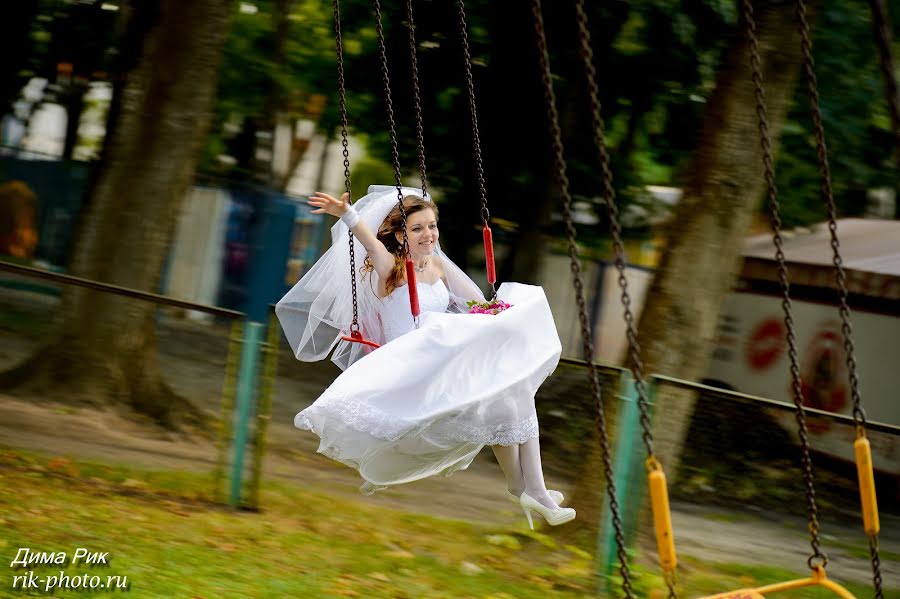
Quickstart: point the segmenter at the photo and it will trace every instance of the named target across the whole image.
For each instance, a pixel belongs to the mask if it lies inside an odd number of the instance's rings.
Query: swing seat
[[[838,584],[827,578],[824,568],[817,566],[810,577],[768,585],[756,588],[736,590],[709,596],[702,599],[763,599],[771,594],[803,587],[816,586],[832,591],[835,595],[843,599],[856,599],[854,595]]]
[[[358,343],[369,346],[376,349],[380,347],[380,345],[372,341],[364,339],[362,335],[359,331],[353,331],[348,335],[342,335],[340,339],[350,342]]]

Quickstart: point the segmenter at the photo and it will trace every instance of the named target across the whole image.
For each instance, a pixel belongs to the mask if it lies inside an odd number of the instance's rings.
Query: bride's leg
[[[541,462],[539,438],[535,437],[519,446],[519,457],[525,481],[525,492],[534,499],[547,507],[554,509],[558,507],[548,493],[544,479]]]
[[[515,495],[519,496],[525,488],[525,481],[523,475],[520,459],[519,445],[503,446],[494,444],[491,448],[506,478],[508,490]]]

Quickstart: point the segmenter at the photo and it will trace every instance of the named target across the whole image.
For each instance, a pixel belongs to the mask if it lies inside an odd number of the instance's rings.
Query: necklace
[[[426,260],[421,267],[414,265],[414,268],[415,272],[420,272],[418,273],[424,272],[428,265],[428,261],[426,258]]]

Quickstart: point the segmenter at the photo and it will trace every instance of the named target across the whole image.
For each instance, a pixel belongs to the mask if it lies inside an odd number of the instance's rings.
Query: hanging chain
[[[822,116],[815,72],[805,4],[802,0],[797,0],[797,10],[804,62],[804,70],[812,115],[821,180],[821,193],[827,208],[830,234],[837,284],[839,289],[840,313],[853,406],[853,418],[857,427],[865,427],[866,417],[861,405],[856,368],[855,351],[852,339],[852,329],[845,273],[837,236],[836,207],[834,198]]]
[[[425,157],[424,134],[421,101],[418,78],[417,56],[413,12],[412,0],[406,0],[408,31],[410,50],[411,71],[417,135],[419,165],[421,180],[421,187],[424,198],[427,192],[426,162]]]
[[[404,256],[409,257],[409,245],[407,229],[407,214],[403,203],[402,184],[402,176],[400,164],[398,143],[391,94],[390,81],[386,48],[384,38],[380,0],[373,0],[376,17],[376,28],[383,81],[391,147],[397,193],[402,223],[402,233],[403,241],[402,252]]]
[[[474,152],[476,177],[481,207],[481,217],[484,229],[489,235],[490,225],[490,214],[487,202],[480,139],[480,134],[478,124],[471,56],[468,39],[468,31],[464,0],[458,0],[461,48],[464,56],[465,73]],[[486,244],[490,243],[490,258],[486,252],[488,276],[491,287],[492,297],[496,298],[497,294],[496,286],[496,276],[491,276],[493,265],[493,250],[492,241],[485,241]]]
[[[625,274],[626,266],[622,229],[619,219],[609,155],[605,138],[605,129],[599,97],[599,91],[589,28],[583,0],[575,0],[575,7],[579,52],[582,61],[591,109],[592,123],[601,171],[604,202],[606,206],[613,240],[613,245],[626,327],[626,336],[629,342],[632,376],[638,396],[638,403],[643,441],[649,457],[653,457],[653,444],[649,405],[634,317],[631,308],[631,300],[628,288],[628,282]],[[676,597],[674,573],[665,577],[670,599]]]
[[[743,16],[750,47],[752,74],[764,167],[770,211],[770,217],[778,265],[778,276],[783,296],[782,305],[786,330],[792,382],[792,394],[795,407],[802,454],[801,461],[803,471],[808,512],[808,526],[811,537],[812,554],[808,559],[808,565],[812,570],[817,566],[825,567],[829,560],[821,549],[813,473],[806,420],[803,402],[802,387],[788,276],[783,249],[782,226],[774,172],[773,154],[771,145],[760,62],[759,49],[752,0],[742,0]]]
[[[881,571],[881,564],[879,554],[879,543],[877,535],[873,535],[868,538],[868,542],[870,551],[870,557],[873,569],[873,582],[875,590],[875,599],[883,599],[884,596],[882,587],[883,583]]]
[[[622,229],[618,216],[618,211],[610,166],[610,160],[605,140],[605,129],[602,117],[593,54],[590,44],[590,36],[582,0],[576,0],[575,5],[581,56],[587,81],[596,144],[599,154],[603,186],[603,196],[609,218],[615,256],[615,265],[618,272],[618,284],[621,290],[621,302],[623,306],[626,326],[626,336],[629,343],[632,374],[638,395],[638,403],[640,410],[640,423],[642,427],[642,437],[649,458],[654,454],[649,407],[640,346],[638,341],[634,315],[631,309],[631,299],[628,289],[628,282],[625,274],[626,266]]]
[[[487,204],[479,129],[477,117],[474,83],[470,50],[468,40],[467,23],[464,0],[458,0],[461,45],[464,57],[465,72],[468,96],[468,100],[472,131],[477,183],[481,206],[481,217],[484,225],[489,226],[490,214]]]
[[[895,139],[895,156],[900,166],[900,94],[896,77],[891,47],[891,33],[885,5],[883,0],[870,0],[875,36],[879,52],[880,64],[883,76],[885,92],[890,114],[893,132]]]
[[[562,205],[568,240],[568,251],[578,307],[584,357],[588,365],[595,410],[595,421],[600,437],[606,484],[615,534],[623,590],[629,599],[635,596],[631,584],[631,575],[627,564],[626,545],[613,476],[606,422],[602,403],[599,376],[594,359],[593,337],[584,295],[584,288],[580,264],[577,252],[576,233],[571,210],[572,199],[570,192],[559,120],[552,83],[549,59],[541,5],[541,0],[533,0],[532,5],[541,74],[553,149],[554,171],[563,201]]]
[[[333,0],[333,14],[335,34],[339,95],[339,103],[341,118],[341,126],[342,148],[345,182],[345,188],[350,204],[351,190],[350,165],[348,143],[348,125],[343,57],[343,47],[340,14],[340,0]],[[351,334],[359,332],[358,311],[358,302],[356,278],[355,249],[354,235],[348,228],[353,317],[350,329]]]
[[[862,407],[850,316],[846,279],[837,231],[837,211],[834,198],[822,115],[812,52],[812,45],[804,0],[797,0],[797,12],[804,62],[804,69],[816,141],[817,154],[821,178],[821,193],[827,208],[829,229],[837,284],[839,291],[839,307],[847,368],[853,406],[852,411],[854,422],[858,431],[864,434],[866,423],[866,416]],[[873,535],[875,542],[870,538],[870,547],[872,555],[873,578],[875,582],[876,599],[881,599],[883,595],[881,584],[880,561],[877,548],[877,536]]]

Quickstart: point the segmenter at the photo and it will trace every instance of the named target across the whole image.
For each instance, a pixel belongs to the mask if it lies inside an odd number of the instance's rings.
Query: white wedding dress
[[[451,297],[442,279],[432,283],[417,283],[421,312],[418,328],[410,315],[408,291],[404,285],[382,300],[376,311],[387,343],[352,363],[312,405],[296,415],[294,422],[299,429],[312,431],[320,437],[319,452],[358,470],[365,482],[361,490],[365,493],[438,474],[446,475],[467,467],[484,446],[521,444],[539,434],[534,399],[537,389],[556,367],[562,350],[549,305],[541,287],[505,282],[497,295],[513,307],[497,315],[447,313]]]

